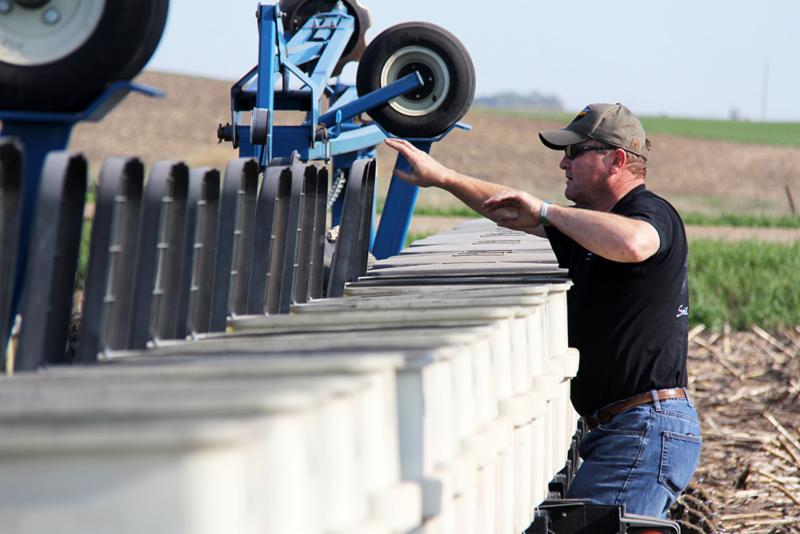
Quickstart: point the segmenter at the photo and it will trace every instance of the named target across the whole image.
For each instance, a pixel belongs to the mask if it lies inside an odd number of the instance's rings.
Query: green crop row
[[[735,328],[745,328],[751,325],[773,328],[800,324],[800,241],[790,245],[759,241],[724,242],[709,240],[692,240],[689,246],[690,319],[692,323],[718,327],[726,322]]]
[[[690,212],[682,215],[685,225],[708,226],[721,226],[767,228],[800,228],[800,215],[779,215],[736,213],[707,214]],[[417,216],[478,218],[478,214],[466,206],[446,206],[442,207],[428,206],[417,206],[414,212]],[[378,213],[382,213],[382,198],[377,209]]]
[[[409,232],[407,235],[404,246],[407,247],[415,241],[419,240],[424,239],[434,234],[436,232]]]
[[[664,134],[696,138],[720,140],[749,143],[775,145],[800,146],[800,123],[792,122],[763,122],[663,117],[644,117],[640,118],[648,134]],[[574,114],[557,112],[526,110],[508,110],[488,108],[480,108],[479,112],[512,116],[527,117],[560,123],[566,123],[573,119]]]
[[[719,328],[727,322],[733,329],[745,329],[755,325],[772,329],[800,324],[800,241],[790,245],[758,241],[727,242],[700,239],[689,241],[690,325],[702,324],[714,328]],[[431,233],[417,233],[408,235],[407,245],[416,240],[426,237]]]
[[[762,214],[730,213],[725,213],[713,215],[697,213],[689,213],[682,215],[685,225],[710,226],[756,227],[765,228],[800,228],[800,216],[794,215],[777,216]]]

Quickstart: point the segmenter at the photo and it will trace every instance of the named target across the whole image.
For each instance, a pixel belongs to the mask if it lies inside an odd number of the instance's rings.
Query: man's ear
[[[612,174],[619,173],[625,165],[627,161],[627,152],[620,148],[616,148],[613,153],[613,160],[611,161],[611,165],[609,169],[609,173]]]

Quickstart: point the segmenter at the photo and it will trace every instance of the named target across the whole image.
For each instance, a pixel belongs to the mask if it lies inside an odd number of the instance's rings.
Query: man
[[[397,172],[400,178],[422,187],[436,186],[447,190],[475,210],[503,226],[548,238],[561,266],[567,267],[574,286],[568,295],[569,343],[580,351],[580,365],[570,393],[574,407],[587,420],[591,429],[580,445],[581,464],[567,496],[607,504],[625,504],[627,512],[662,517],[690,480],[700,456],[701,438],[695,410],[686,390],[687,323],[688,319],[687,243],[682,220],[671,205],[645,188],[646,164],[650,146],[640,121],[621,104],[592,104],[583,109],[567,127],[538,134],[546,148],[565,151],[559,166],[566,175],[565,196],[576,204],[567,208],[541,200],[533,195],[469,177],[445,167],[404,140],[390,139],[385,142],[407,158],[413,172]]]

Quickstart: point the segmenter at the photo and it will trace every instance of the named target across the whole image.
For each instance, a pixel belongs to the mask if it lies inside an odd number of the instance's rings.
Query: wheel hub
[[[450,89],[450,77],[447,65],[439,54],[430,48],[419,46],[409,46],[397,50],[387,61],[382,70],[381,77],[381,85],[385,86],[405,75],[418,72],[423,80],[423,86],[409,92],[395,99],[389,103],[390,107],[407,116],[422,116],[439,109]]]
[[[416,62],[412,62],[401,68],[398,74],[399,79],[414,72],[418,72],[423,80],[423,85],[403,95],[412,100],[420,101],[429,97],[434,90],[435,80],[433,70],[425,64]]]

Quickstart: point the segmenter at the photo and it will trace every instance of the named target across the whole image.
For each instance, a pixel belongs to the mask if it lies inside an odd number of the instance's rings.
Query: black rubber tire
[[[120,80],[130,80],[138,74],[153,54],[160,40],[167,18],[169,0],[106,0],[103,12],[96,28],[83,44],[68,56],[52,62],[31,66],[22,66],[0,61],[0,109],[18,110],[74,112],[83,110],[102,93],[108,83]]]
[[[366,49],[357,72],[357,88],[360,96],[378,89],[400,77],[396,76],[382,84],[381,80],[383,69],[394,53],[406,47],[417,47],[433,52],[443,60],[449,77],[449,87],[441,97],[441,103],[434,109],[421,115],[412,115],[395,108],[390,103],[369,112],[370,116],[386,130],[400,137],[433,137],[442,133],[462,118],[470,108],[475,92],[475,73],[472,61],[465,47],[456,37],[446,30],[433,24],[422,22],[409,22],[390,27],[375,38]]]
[[[345,64],[352,61],[358,61],[362,56],[366,47],[365,34],[371,24],[370,12],[356,0],[342,0],[349,14],[355,18],[355,30],[332,74],[335,76],[340,74]],[[286,34],[290,36],[298,31],[314,14],[330,12],[340,0],[280,0],[279,5],[281,12],[287,16],[284,20]]]

